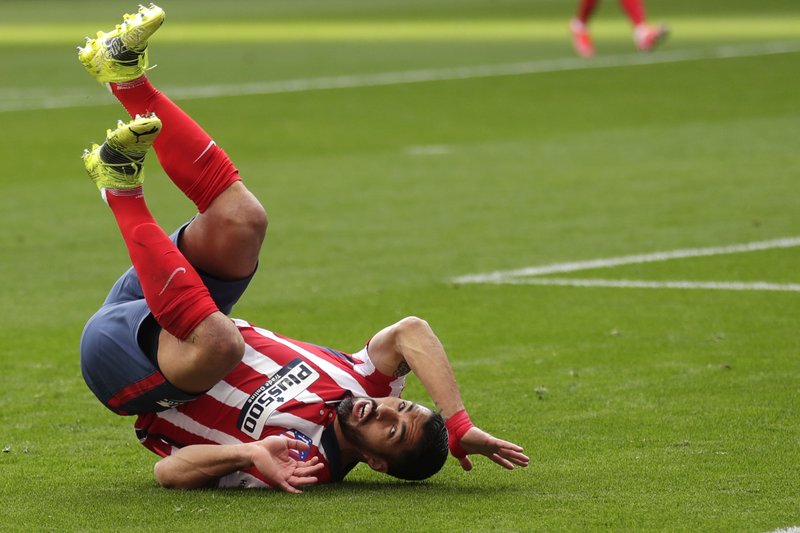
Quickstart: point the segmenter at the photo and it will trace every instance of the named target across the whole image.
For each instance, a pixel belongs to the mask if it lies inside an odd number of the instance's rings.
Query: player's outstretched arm
[[[275,436],[271,436],[259,441],[251,443],[227,445],[191,445],[183,448],[156,463],[154,470],[155,477],[161,486],[168,488],[191,489],[215,486],[220,478],[233,472],[254,466],[264,475],[271,486],[293,493],[300,493],[299,487],[315,483],[318,479],[313,475],[324,467],[315,457],[308,461],[296,461],[289,456],[289,449],[304,450],[308,449],[308,445],[302,442]]]
[[[401,376],[411,371],[416,374],[446,420],[450,438],[450,450],[466,471],[473,467],[467,454],[482,454],[504,468],[512,469],[516,466],[527,467],[529,460],[521,446],[499,439],[473,425],[466,413],[454,375],[444,348],[428,323],[416,317],[408,317],[380,331],[369,343],[370,357],[377,369],[387,375]]]
[[[473,425],[466,431],[457,443],[465,453],[460,457],[458,451],[452,452],[458,459],[465,470],[471,470],[472,464],[467,454],[482,454],[506,469],[513,469],[517,466],[522,467],[527,467],[530,459],[525,455],[522,447],[511,442],[499,439]]]

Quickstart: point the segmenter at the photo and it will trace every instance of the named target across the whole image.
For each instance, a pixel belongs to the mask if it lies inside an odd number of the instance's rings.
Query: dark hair
[[[391,460],[387,471],[389,475],[405,480],[413,481],[424,480],[438,472],[444,464],[448,455],[448,434],[444,420],[439,413],[433,413],[429,419],[423,424],[421,435],[415,447],[410,450],[401,457]]]

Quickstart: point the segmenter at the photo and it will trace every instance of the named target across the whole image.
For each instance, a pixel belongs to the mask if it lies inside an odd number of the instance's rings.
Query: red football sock
[[[145,75],[133,81],[111,85],[112,92],[132,116],[154,112],[162,120],[162,129],[153,146],[163,169],[174,183],[194,202],[200,212],[204,212],[215,198],[234,182],[240,179],[237,170],[226,154],[200,126],[166,96],[154,88]]]
[[[637,26],[644,23],[646,16],[643,0],[620,0],[620,4],[627,14],[634,26]]]
[[[588,23],[589,19],[594,11],[599,0],[581,0],[578,7],[577,17],[576,18],[583,23],[586,24]]]
[[[203,282],[195,270],[153,218],[146,205],[141,188],[130,191],[105,190],[105,197],[114,214],[140,281],[148,306],[161,327],[183,341],[203,319],[218,310]]]

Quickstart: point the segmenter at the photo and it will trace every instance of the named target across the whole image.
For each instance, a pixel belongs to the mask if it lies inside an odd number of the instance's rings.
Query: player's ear
[[[389,465],[387,460],[375,455],[366,455],[365,460],[371,469],[379,472],[386,473],[388,470]]]

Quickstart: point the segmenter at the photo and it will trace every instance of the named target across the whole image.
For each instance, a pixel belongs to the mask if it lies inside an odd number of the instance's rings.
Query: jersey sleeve
[[[367,345],[361,350],[355,353],[351,356],[353,360],[353,371],[367,379],[372,389],[367,391],[372,397],[390,396],[399,397],[401,394],[405,385],[405,376],[394,377],[386,375],[377,370],[369,355]]]

